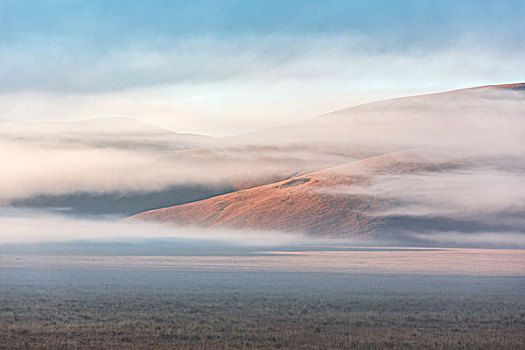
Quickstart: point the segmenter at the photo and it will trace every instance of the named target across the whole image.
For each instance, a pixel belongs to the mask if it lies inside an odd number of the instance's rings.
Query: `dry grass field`
[[[267,348],[312,349],[345,348],[378,349],[522,349],[525,343],[525,279],[520,276],[432,275],[303,272],[251,271],[190,271],[186,269],[82,268],[65,266],[50,268],[1,268],[0,273],[0,349],[80,349],[87,348],[136,349],[148,348],[163,349]]]

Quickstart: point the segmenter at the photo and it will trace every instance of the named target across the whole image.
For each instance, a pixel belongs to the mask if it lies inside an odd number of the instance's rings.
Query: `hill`
[[[370,158],[315,172],[266,185],[222,195],[197,202],[150,211],[136,215],[134,219],[151,220],[217,228],[280,230],[337,236],[349,236],[353,235],[370,236],[378,233],[388,222],[384,218],[374,215],[375,211],[387,206],[388,202],[363,193],[343,193],[341,189],[347,190],[352,187],[358,188],[366,184],[377,174],[401,174],[434,171],[441,171],[455,166],[451,164],[442,164],[438,166],[421,158],[413,152],[402,152]]]

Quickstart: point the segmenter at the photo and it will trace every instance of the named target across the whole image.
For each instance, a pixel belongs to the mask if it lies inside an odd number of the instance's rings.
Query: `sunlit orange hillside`
[[[375,210],[388,205],[385,201],[363,194],[352,194],[351,189],[366,184],[374,175],[389,173],[404,173],[436,170],[436,167],[418,157],[413,152],[403,152],[370,158],[319,171],[270,184],[215,197],[192,203],[154,210],[136,215],[134,218],[208,227],[220,228],[281,230],[342,236],[354,235],[367,236],[377,233],[377,229],[386,224],[386,220],[373,215]],[[452,165],[440,165],[446,167]]]

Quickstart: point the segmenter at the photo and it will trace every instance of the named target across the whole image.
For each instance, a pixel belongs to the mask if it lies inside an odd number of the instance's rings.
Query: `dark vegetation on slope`
[[[116,192],[98,193],[81,192],[58,195],[40,195],[32,197],[14,200],[9,204],[14,207],[23,208],[46,209],[64,214],[81,215],[106,215],[129,216],[145,211],[164,207],[168,206],[188,203],[232,192],[234,188],[230,186],[219,186],[211,187],[186,185],[188,186],[175,186],[156,192]]]

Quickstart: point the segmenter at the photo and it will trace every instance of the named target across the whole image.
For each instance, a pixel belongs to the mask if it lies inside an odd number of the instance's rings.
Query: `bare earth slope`
[[[379,156],[292,178],[287,180],[215,197],[197,202],[145,212],[132,217],[138,219],[173,222],[184,225],[195,225],[213,228],[220,228],[280,230],[341,236],[347,236],[358,233],[362,236],[374,235],[379,227],[385,224],[384,220],[376,216],[366,214],[388,204],[381,200],[365,194],[341,194],[337,189],[366,184],[373,175],[380,173],[403,173],[435,170],[436,166],[423,160],[410,152],[404,152]],[[451,165],[440,165],[446,167]]]

